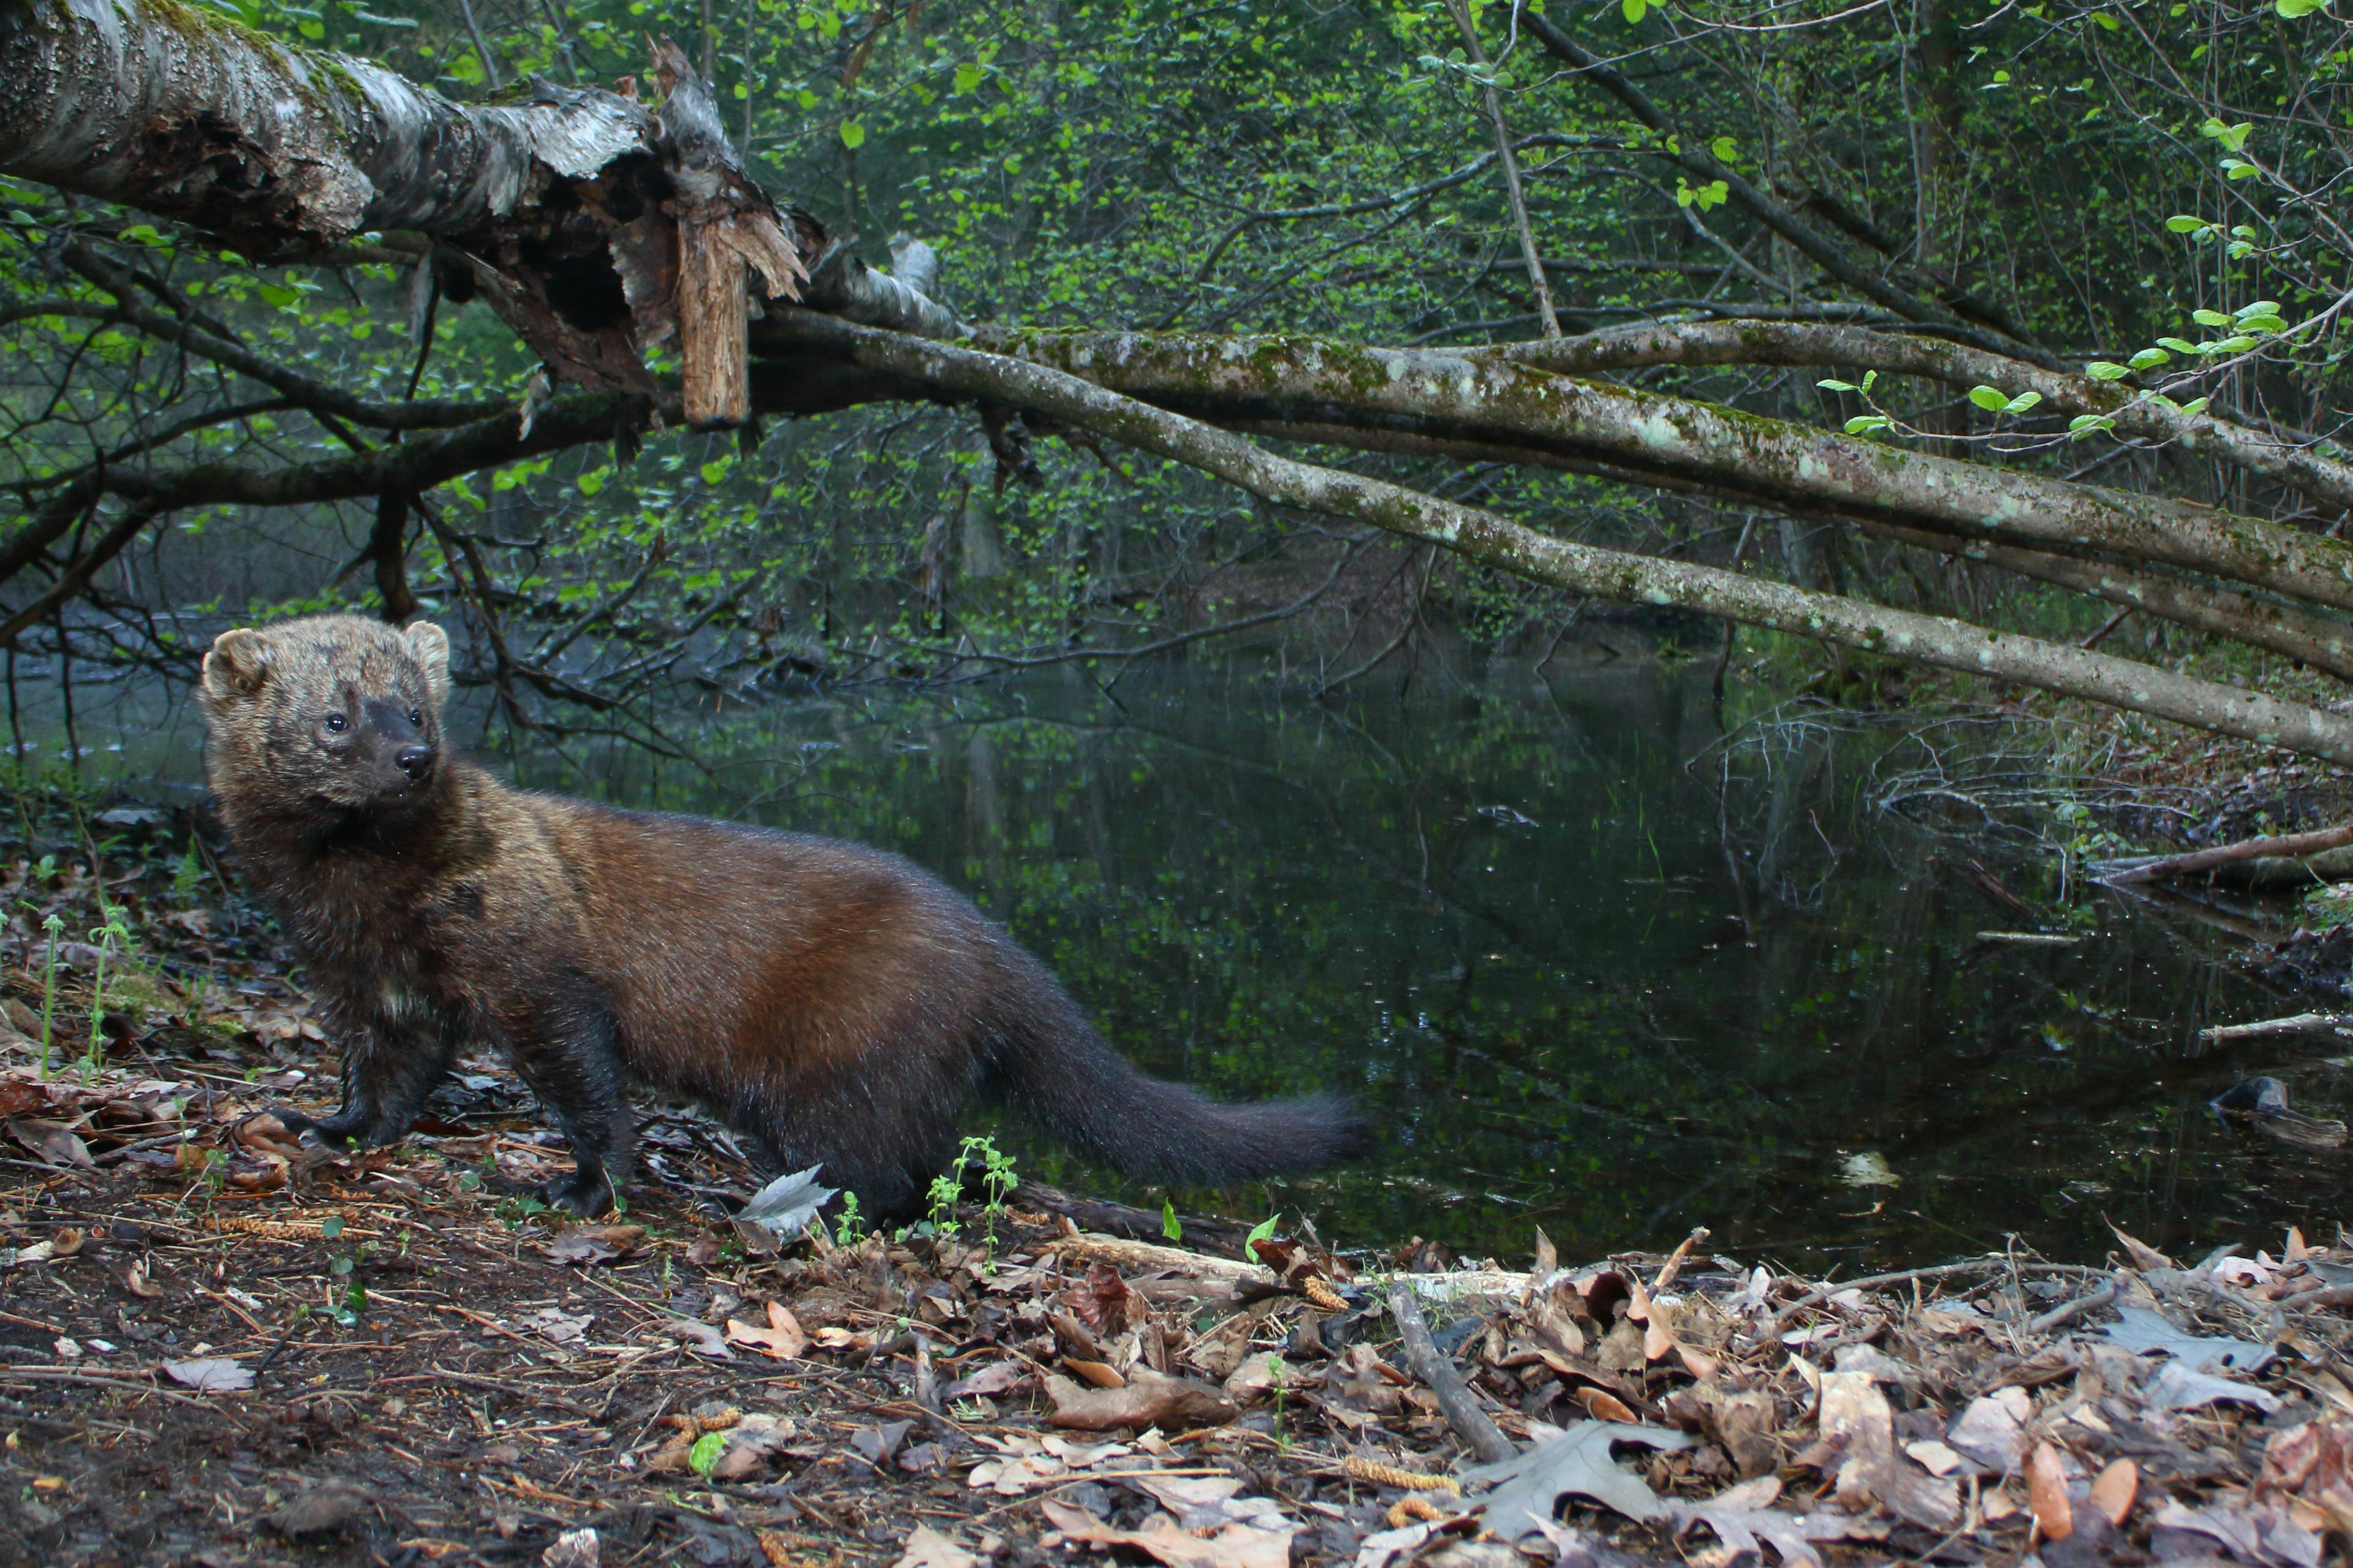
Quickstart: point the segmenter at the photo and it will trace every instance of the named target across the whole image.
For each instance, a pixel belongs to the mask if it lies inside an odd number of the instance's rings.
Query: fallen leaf
[[[1065,1356],[1063,1365],[1086,1383],[1099,1389],[1118,1389],[1125,1386],[1127,1380],[1109,1363]]]
[[[728,1342],[754,1347],[775,1359],[788,1360],[802,1357],[811,1342],[792,1313],[779,1303],[771,1300],[765,1308],[770,1326],[762,1329],[734,1319],[728,1320],[725,1337]]]
[[[776,1177],[756,1193],[734,1216],[737,1223],[757,1226],[787,1241],[797,1237],[815,1221],[823,1205],[837,1194],[837,1190],[820,1186],[816,1180],[820,1165]]]
[[[2158,1353],[2179,1358],[2193,1370],[2211,1371],[2220,1367],[2241,1373],[2253,1373],[2268,1364],[2276,1356],[2272,1348],[2229,1336],[2201,1336],[2182,1331],[2161,1313],[2147,1308],[2123,1305],[2117,1309],[2121,1321],[2104,1330],[2106,1339],[2137,1354]]]
[[[1893,1412],[1884,1394],[1868,1373],[1831,1373],[1821,1374],[1819,1424],[1821,1438],[1842,1446],[1835,1489],[1841,1501],[1882,1504],[1902,1518],[1928,1529],[1949,1530],[1960,1518],[1958,1488],[1952,1482],[1933,1478],[1911,1463],[1895,1447],[1893,1432]]]
[[[93,1168],[94,1163],[84,1142],[63,1123],[19,1117],[5,1122],[8,1132],[47,1165]]]
[[[1148,1310],[1142,1299],[1130,1289],[1116,1269],[1104,1263],[1091,1264],[1086,1276],[1064,1293],[1061,1300],[1097,1337],[1115,1336],[1138,1324]]]
[[[903,1543],[903,1551],[893,1568],[976,1568],[979,1559],[976,1554],[924,1525],[918,1525]]]
[[[1619,1466],[1611,1458],[1611,1447],[1619,1442],[1662,1449],[1688,1448],[1694,1439],[1683,1433],[1645,1425],[1583,1420],[1512,1458],[1463,1472],[1463,1482],[1491,1488],[1483,1500],[1488,1526],[1507,1541],[1520,1540],[1553,1521],[1560,1496],[1577,1495],[1599,1502],[1630,1518],[1646,1521],[1659,1516],[1659,1500],[1641,1479]]]
[[[641,1243],[646,1234],[645,1227],[638,1226],[569,1226],[542,1245],[543,1251],[554,1261],[569,1264],[603,1262],[626,1255]]]
[[[600,1553],[599,1536],[595,1527],[582,1527],[562,1534],[542,1552],[541,1561],[544,1568],[598,1568]]]
[[[898,1451],[913,1424],[904,1420],[879,1426],[860,1428],[851,1433],[850,1445],[877,1468],[888,1462]]]
[[[1265,1529],[1250,1523],[1231,1523],[1207,1540],[1189,1534],[1166,1514],[1155,1514],[1141,1531],[1124,1531],[1106,1526],[1081,1509],[1047,1498],[1039,1506],[1065,1541],[1108,1546],[1128,1546],[1143,1551],[1170,1568],[1288,1568],[1295,1528]]]
[[[254,1387],[255,1375],[252,1371],[236,1361],[221,1358],[200,1358],[164,1362],[164,1369],[172,1379],[200,1393],[240,1392]]]
[[[2029,1491],[2029,1505],[2036,1532],[2042,1540],[2063,1541],[2073,1533],[2074,1524],[2063,1467],[2056,1447],[2047,1442],[2038,1444],[2027,1458],[2024,1471]]]
[[[734,1355],[719,1331],[712,1326],[692,1319],[674,1318],[666,1321],[665,1328],[671,1336],[682,1342],[691,1352],[715,1359],[733,1360]]]
[[[2145,1397],[2162,1409],[2189,1409],[2221,1402],[2246,1404],[2269,1414],[2280,1408],[2280,1399],[2267,1391],[2225,1378],[2190,1371],[2182,1362],[2169,1359],[2142,1390]]]
[[[1681,1537],[1695,1524],[1705,1524],[1735,1558],[1746,1553],[1761,1564],[1760,1541],[1773,1546],[1784,1568],[1820,1568],[1820,1559],[1811,1547],[1817,1542],[1884,1539],[1890,1527],[1886,1521],[1826,1510],[1800,1516],[1771,1507],[1781,1491],[1778,1478],[1764,1476],[1741,1483],[1703,1503],[1662,1502],[1662,1512],[1674,1523],[1676,1536]]]
[[[1606,1390],[1588,1385],[1579,1385],[1574,1391],[1575,1396],[1592,1418],[1605,1423],[1635,1424],[1640,1420],[1635,1413],[1614,1394]]]
[[[587,1314],[567,1314],[554,1307],[546,1307],[522,1321],[522,1327],[538,1334],[551,1343],[565,1344],[581,1342],[594,1317]]]
[[[950,1401],[1007,1394],[1020,1386],[1029,1374],[1021,1363],[1008,1360],[993,1363],[967,1376],[945,1385],[941,1391],[942,1399]]]
[[[375,1493],[364,1487],[343,1480],[330,1480],[313,1486],[280,1508],[263,1517],[280,1533],[290,1536],[304,1536],[341,1530],[378,1501]]]
[[[2118,1458],[2102,1470],[2090,1488],[2090,1500],[2116,1525],[2120,1527],[2130,1511],[2138,1487],[2138,1471],[2130,1458]]]
[[[1947,1430],[1948,1444],[1997,1474],[2006,1473],[2015,1468],[2024,1452],[2023,1428],[2033,1414],[2032,1397],[2022,1388],[2009,1385],[1975,1399]]]
[[[1215,1388],[1195,1380],[1167,1376],[1139,1364],[1124,1388],[1091,1390],[1060,1375],[1048,1375],[1045,1386],[1053,1408],[1050,1419],[1054,1426],[1092,1431],[1158,1426],[1170,1431],[1224,1425],[1238,1418],[1241,1411]]]

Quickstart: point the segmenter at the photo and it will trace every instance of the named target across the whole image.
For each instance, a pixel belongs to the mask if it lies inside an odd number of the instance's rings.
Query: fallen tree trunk
[[[2255,838],[2199,851],[2139,863],[2104,876],[2102,879],[2113,885],[2163,879],[2176,879],[2209,872],[2233,863],[2260,858],[2294,858],[2353,845],[2353,824],[2301,834]]]
[[[654,392],[642,351],[677,337],[689,421],[737,422],[748,413],[744,344],[748,274],[758,274],[765,296],[792,298],[806,274],[800,234],[744,168],[723,133],[710,92],[673,44],[657,46],[654,73],[665,94],[658,110],[612,92],[535,83],[533,101],[517,106],[460,105],[360,58],[294,48],[168,0],[9,0],[0,48],[0,172],[185,221],[255,255],[314,250],[367,230],[411,230],[447,244],[498,310],[560,376],[586,387]]]
[[[2174,444],[2181,449],[2292,487],[2320,502],[2353,507],[2353,465],[2332,442],[2306,447],[2227,420],[2185,415],[2126,386],[1936,337],[1827,323],[1716,321],[1637,323],[1567,339],[1506,344],[1473,352],[1574,376],[1659,366],[1698,367],[1740,365],[1849,367],[1919,377],[1962,388],[1989,384],[2010,395],[2031,391],[2042,397],[2037,415],[2093,415],[2114,419],[2116,437]]]
[[[1503,359],[1444,352],[1364,348],[1305,337],[1221,338],[1177,334],[1010,331],[982,330],[974,341],[1004,354],[1055,367],[1112,390],[1211,418],[1296,421],[1335,433],[1357,425],[1561,454],[1778,507],[1825,509],[2065,553],[2101,552],[2205,573],[2341,609],[2353,610],[2353,544],[2191,503],[2001,470],[1611,384],[1556,375]]]
[[[1958,671],[2007,680],[2353,763],[2353,719],[2097,653],[1679,562],[1594,548],[1547,536],[1479,509],[1268,452],[1238,436],[1146,404],[1045,364],[824,320],[804,320],[803,326],[837,342],[856,363],[1026,409],[1217,475],[1268,500],[1360,521],[1527,578],[1617,601],[1683,608]]]

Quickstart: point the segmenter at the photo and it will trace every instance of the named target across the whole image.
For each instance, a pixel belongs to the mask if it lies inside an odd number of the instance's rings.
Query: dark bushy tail
[[[1038,1115],[1053,1133],[1092,1156],[1138,1177],[1176,1185],[1209,1185],[1303,1172],[1354,1158],[1369,1148],[1369,1127],[1341,1097],[1327,1095],[1235,1104],[1218,1104],[1188,1088],[1147,1077],[1103,1042],[1061,988],[1039,968],[1015,1005],[996,1019],[997,1037],[993,1088],[1008,1101]]]

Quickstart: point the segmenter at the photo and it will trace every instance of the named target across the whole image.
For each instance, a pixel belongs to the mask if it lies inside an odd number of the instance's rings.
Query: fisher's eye
[[[408,713],[408,719],[411,724],[421,728],[423,718],[421,710],[413,707]]]
[[[345,716],[339,712],[330,712],[324,720],[324,728],[331,733],[341,733],[348,728],[348,721]]]

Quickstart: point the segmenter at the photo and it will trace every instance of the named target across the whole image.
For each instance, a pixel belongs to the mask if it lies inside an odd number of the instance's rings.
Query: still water
[[[1385,1246],[1411,1236],[1521,1259],[1540,1226],[1569,1258],[1672,1243],[1701,1224],[1730,1256],[1848,1269],[2000,1247],[2011,1232],[2062,1257],[2095,1258],[2110,1244],[2102,1218],[2181,1252],[2232,1240],[2275,1247],[2287,1224],[2333,1235],[2347,1157],[2294,1149],[2220,1125],[2206,1101],[2246,1074],[2274,1073],[2308,1113],[2343,1114],[2337,1069],[2289,1046],[2200,1056],[2198,1027],[2302,1009],[2224,963],[2236,942],[2199,919],[2094,889],[2042,924],[2079,939],[2066,946],[1982,942],[1977,933],[2032,924],[1983,892],[1972,859],[2040,905],[2063,890],[2050,855],[2020,856],[1988,823],[2018,819],[2002,767],[1952,763],[2000,739],[1966,724],[1924,733],[1815,721],[1740,728],[1726,744],[1706,675],[1630,658],[1539,681],[1520,670],[1320,706],[1273,692],[1245,666],[1178,665],[1130,673],[1109,697],[1076,668],[990,688],[831,695],[681,708],[663,721],[691,763],[612,743],[482,754],[538,786],[856,838],[903,853],[970,893],[1052,964],[1119,1047],[1155,1071],[1231,1099],[1335,1089],[1355,1097],[1381,1129],[1374,1158],[1317,1179],[1175,1197],[1180,1210],[1311,1215],[1334,1246]],[[155,693],[87,690],[78,703],[90,769],[153,781],[195,777],[195,716]],[[1085,1167],[1007,1126],[1028,1169],[1158,1207],[1160,1193]]]

